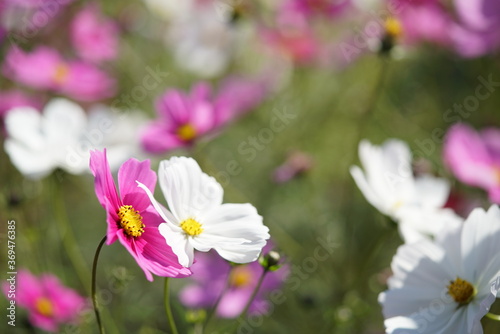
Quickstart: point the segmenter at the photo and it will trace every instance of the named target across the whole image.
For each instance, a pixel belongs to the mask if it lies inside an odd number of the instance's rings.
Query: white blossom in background
[[[151,11],[168,23],[168,27],[164,38],[168,51],[172,52],[176,61],[179,66],[204,78],[211,78],[221,75],[227,68],[233,59],[238,47],[247,34],[241,25],[231,23],[231,7],[224,2],[213,0],[144,0]]]
[[[485,316],[496,299],[500,288],[500,209],[495,204],[487,212],[480,208],[475,209],[461,226],[450,227],[437,235],[435,242],[424,238],[417,243],[401,245],[391,264],[393,275],[388,281],[389,289],[378,296],[383,309],[387,333],[426,334],[446,333],[461,334],[482,334],[481,318]]]
[[[361,141],[359,148],[359,157],[364,170],[357,166],[352,166],[350,171],[357,185],[367,200],[382,213],[389,216],[395,221],[399,223],[399,229],[403,238],[407,243],[416,241],[423,237],[435,235],[448,224],[459,224],[463,220],[450,209],[442,208],[448,199],[450,187],[448,182],[444,179],[435,177],[431,175],[423,175],[414,177],[411,163],[412,159],[410,150],[407,144],[400,140],[390,139],[380,146],[373,145],[366,140]]]
[[[6,151],[15,167],[28,178],[37,179],[43,178],[59,167],[70,174],[79,174],[89,171],[90,150],[107,148],[111,169],[116,170],[127,158],[139,151],[137,134],[141,123],[136,117],[115,113],[108,109],[101,107],[96,107],[87,115],[79,105],[69,100],[62,98],[55,98],[48,102],[42,112],[30,107],[19,107],[9,110],[5,119],[5,124],[7,135],[4,145]]]
[[[220,184],[213,178],[204,173],[194,159],[183,157],[172,157],[171,159],[162,161],[159,168],[158,178],[162,192],[168,204],[169,210],[160,205],[146,186],[138,182],[139,186],[147,193],[153,205],[164,221],[158,227],[161,234],[177,256],[180,264],[189,268],[194,262],[194,249],[204,252],[214,249],[220,256],[229,261],[237,263],[248,263],[256,260],[270,236],[269,230],[263,223],[263,219],[257,212],[256,208],[247,203],[243,204],[222,203],[223,197],[223,190]]]

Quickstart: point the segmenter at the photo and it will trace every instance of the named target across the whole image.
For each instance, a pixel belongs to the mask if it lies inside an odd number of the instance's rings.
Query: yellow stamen
[[[47,298],[45,297],[41,297],[36,300],[35,305],[37,312],[44,316],[49,317],[53,316],[53,305],[51,301]]]
[[[237,266],[239,267],[234,267],[232,271],[229,278],[229,282],[231,286],[241,288],[249,285],[252,281],[253,276],[251,271],[248,267],[244,266]]]
[[[452,296],[453,299],[458,303],[462,305],[467,304],[472,300],[477,293],[476,288],[472,284],[467,281],[457,277],[455,281],[450,281],[450,285],[447,286],[448,290],[448,294]]]
[[[145,226],[142,222],[142,216],[132,206],[128,205],[123,205],[125,206],[121,206],[118,212],[118,216],[120,219],[119,226],[124,229],[127,235],[135,237],[141,236],[144,231]]]
[[[202,225],[198,222],[195,220],[191,218],[184,220],[180,225],[180,226],[187,235],[192,236],[196,236],[202,233],[203,232]]]
[[[197,132],[196,130],[191,124],[187,123],[179,127],[176,132],[179,138],[184,141],[191,141],[197,136]]]
[[[395,38],[401,36],[402,32],[402,27],[401,22],[397,19],[393,17],[390,17],[385,20],[384,25],[385,31],[388,36]]]
[[[66,64],[62,63],[58,65],[57,65],[54,72],[53,77],[54,81],[59,84],[60,84],[64,83],[68,76],[70,71],[69,72],[69,68]]]

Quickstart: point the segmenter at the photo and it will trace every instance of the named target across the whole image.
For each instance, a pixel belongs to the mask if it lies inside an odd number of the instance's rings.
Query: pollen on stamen
[[[454,281],[450,281],[450,285],[447,286],[448,294],[451,295],[454,300],[461,305],[468,304],[474,297],[477,293],[476,288],[472,284],[467,281],[457,277]]]
[[[197,134],[196,130],[191,124],[187,123],[179,127],[176,132],[179,138],[184,141],[188,142],[191,141],[196,138]]]
[[[120,218],[119,225],[122,229],[123,228],[126,234],[133,237],[137,237],[141,236],[144,231],[145,226],[142,222],[142,217],[137,210],[136,210],[130,205],[121,206],[118,212],[118,217]]]
[[[187,235],[192,236],[196,236],[202,233],[203,229],[201,224],[195,220],[191,218],[182,221],[180,225],[180,226]]]

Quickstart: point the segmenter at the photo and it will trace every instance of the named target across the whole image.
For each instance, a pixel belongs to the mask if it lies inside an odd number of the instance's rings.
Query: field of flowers
[[[110,1],[50,0],[0,0],[0,218],[1,310],[0,333],[138,333],[142,334],[361,333],[491,334],[500,332],[500,135],[500,6],[497,0],[141,0]]]

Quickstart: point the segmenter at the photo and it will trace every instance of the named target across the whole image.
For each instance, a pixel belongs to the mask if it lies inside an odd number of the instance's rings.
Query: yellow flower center
[[[70,71],[69,72],[69,68],[66,64],[62,63],[57,65],[53,74],[53,78],[56,83],[60,84],[64,83],[68,76]]]
[[[230,286],[241,288],[249,285],[252,281],[253,276],[251,271],[248,267],[244,266],[239,266],[232,269],[229,279]]]
[[[142,217],[136,209],[129,205],[125,205],[121,206],[118,212],[118,216],[120,219],[119,226],[125,230],[126,234],[130,236],[137,237],[141,236],[144,231],[145,226],[142,222]]]
[[[473,285],[467,281],[457,277],[455,281],[450,281],[450,285],[447,286],[448,290],[448,294],[452,296],[455,301],[460,304],[468,304],[474,297],[477,293],[477,291]]]
[[[179,127],[176,132],[179,138],[184,141],[191,141],[197,136],[197,132],[196,130],[191,124],[187,123]]]
[[[385,31],[388,36],[395,38],[401,36],[402,32],[402,27],[401,22],[397,19],[393,17],[390,17],[385,20],[384,25]]]
[[[192,236],[196,236],[202,233],[203,232],[202,225],[198,222],[195,220],[191,218],[184,220],[180,225],[180,226],[187,235]]]
[[[51,301],[47,298],[45,297],[41,297],[36,300],[35,305],[36,311],[40,314],[47,317],[51,317],[53,314],[53,305]]]

